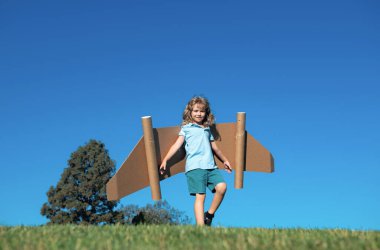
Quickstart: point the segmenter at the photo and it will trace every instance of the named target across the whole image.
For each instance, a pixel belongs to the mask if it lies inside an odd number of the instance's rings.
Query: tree
[[[168,224],[172,225],[189,224],[191,219],[187,216],[186,216],[184,212],[178,210],[171,206],[168,202],[164,200],[165,201],[160,201],[156,202],[152,205],[153,204],[148,204],[144,207],[140,208],[135,205],[129,205],[122,208],[124,215],[126,225],[127,224],[135,224],[133,225],[142,224]]]
[[[68,161],[68,166],[64,170],[59,181],[55,187],[51,186],[47,193],[48,198],[48,202],[44,203],[40,213],[51,221],[47,224],[64,224],[68,223],[79,224],[110,224],[123,222],[123,214],[120,210],[115,210],[118,202],[108,201],[106,195],[106,184],[115,171],[115,164],[109,156],[104,144],[101,141],[91,140],[84,146],[79,147],[76,151],[71,154],[71,158]]]

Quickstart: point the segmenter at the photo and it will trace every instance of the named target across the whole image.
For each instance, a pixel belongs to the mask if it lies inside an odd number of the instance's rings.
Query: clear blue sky
[[[47,199],[46,193],[51,185],[56,185],[71,153],[92,139],[102,140],[119,167],[142,135],[141,116],[152,115],[154,127],[174,126],[181,122],[181,114],[188,99],[197,94],[208,96],[218,123],[234,122],[238,110],[247,112],[247,130],[274,155],[276,171],[272,174],[250,172],[245,174],[244,190],[233,190],[233,175],[224,175],[230,188],[215,220],[215,225],[251,227],[288,227],[380,229],[380,131],[380,5],[377,1],[167,1],[21,1],[1,0],[0,5],[0,174],[0,225],[38,225],[47,222],[40,214],[40,208]],[[183,173],[161,183],[163,198],[175,207],[193,217],[193,198],[188,195]],[[148,188],[121,199],[121,203],[143,205],[152,202]]]

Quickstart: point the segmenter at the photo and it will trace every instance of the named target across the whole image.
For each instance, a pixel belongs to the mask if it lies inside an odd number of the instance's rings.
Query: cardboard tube
[[[159,179],[158,170],[157,160],[155,146],[155,142],[153,132],[152,121],[151,116],[143,116],[142,119],[144,138],[145,149],[147,162],[149,181],[151,189],[152,199],[156,201],[161,200],[161,195]]]
[[[236,134],[236,142],[235,163],[235,181],[234,183],[235,189],[239,189],[243,188],[243,173],[245,161],[245,124],[246,113],[244,112],[239,112],[237,113]]]

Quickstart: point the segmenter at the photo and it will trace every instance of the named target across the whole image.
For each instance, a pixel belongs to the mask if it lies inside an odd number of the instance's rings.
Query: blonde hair
[[[206,126],[210,126],[214,125],[215,120],[214,116],[211,111],[209,102],[206,97],[198,96],[194,96],[188,103],[183,113],[183,118],[182,125],[185,125],[193,122],[191,115],[194,105],[199,104],[200,104],[204,105],[205,109],[205,117],[203,121],[202,125]]]

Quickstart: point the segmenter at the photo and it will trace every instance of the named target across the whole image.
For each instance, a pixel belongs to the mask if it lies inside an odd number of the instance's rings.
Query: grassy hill
[[[353,249],[380,249],[380,231],[358,231],[338,229],[273,229],[251,228],[237,228],[181,226],[97,226],[85,226],[63,225],[61,226],[50,226],[28,227],[21,226],[13,227],[0,227],[0,249],[117,249],[232,249],[266,249],[270,250],[283,249],[340,249],[344,250]]]

